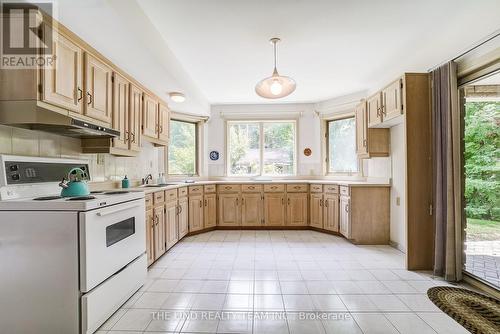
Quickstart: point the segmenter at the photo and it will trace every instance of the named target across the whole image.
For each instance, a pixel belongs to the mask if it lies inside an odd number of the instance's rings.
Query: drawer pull
[[[226,191],[227,190],[229,190],[233,187],[229,186],[225,186]]]
[[[253,186],[250,186],[247,188],[252,190],[256,188]]]
[[[277,186],[271,186],[271,189],[277,189]]]

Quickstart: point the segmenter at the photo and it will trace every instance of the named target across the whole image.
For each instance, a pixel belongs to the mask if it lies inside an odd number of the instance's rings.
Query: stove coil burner
[[[93,196],[78,196],[76,197],[72,197],[67,199],[67,201],[72,201],[87,200],[91,200],[97,198]]]
[[[60,199],[63,197],[56,195],[54,196],[46,196],[34,198],[33,200],[40,201],[44,201],[51,200]]]
[[[102,194],[105,192],[103,191],[92,191],[89,193],[94,194]]]

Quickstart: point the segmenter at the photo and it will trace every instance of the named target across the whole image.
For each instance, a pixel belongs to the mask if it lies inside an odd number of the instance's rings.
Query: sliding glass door
[[[500,129],[500,71],[467,84],[461,87],[461,94],[463,122],[464,209],[465,213],[464,266],[464,272],[498,289],[500,288]]]

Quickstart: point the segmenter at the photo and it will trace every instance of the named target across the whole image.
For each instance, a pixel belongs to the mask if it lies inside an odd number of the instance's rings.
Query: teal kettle
[[[67,179],[63,178],[59,185],[62,188],[61,193],[61,197],[69,197],[86,196],[90,194],[89,188],[86,179],[86,173],[82,169],[78,168],[73,168],[68,172]]]

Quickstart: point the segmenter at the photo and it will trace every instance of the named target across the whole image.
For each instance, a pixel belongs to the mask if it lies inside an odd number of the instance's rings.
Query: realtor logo
[[[0,68],[5,69],[51,68],[55,62],[55,57],[52,50],[53,40],[51,25],[52,9],[52,3],[30,3],[8,2],[1,2],[1,24],[2,30],[1,37],[1,57]]]

